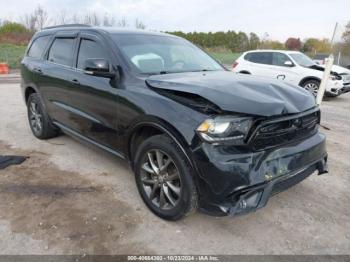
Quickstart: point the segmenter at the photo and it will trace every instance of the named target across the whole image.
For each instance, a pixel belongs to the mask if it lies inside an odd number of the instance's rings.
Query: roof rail
[[[82,24],[63,24],[65,25],[61,25],[51,26],[43,28],[43,30],[46,29],[63,28],[76,27],[91,27],[90,25]]]

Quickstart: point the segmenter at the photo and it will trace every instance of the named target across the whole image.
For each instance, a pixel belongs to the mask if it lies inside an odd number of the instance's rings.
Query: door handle
[[[79,85],[80,83],[77,79],[73,79],[70,81],[74,84]]]
[[[35,72],[42,75],[43,73],[43,71],[39,68],[35,68],[33,69],[34,71]]]

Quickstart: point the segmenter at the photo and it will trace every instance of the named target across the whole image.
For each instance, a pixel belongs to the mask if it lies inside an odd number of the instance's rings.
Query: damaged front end
[[[229,143],[203,143],[195,149],[193,153],[202,182],[201,189],[205,192],[201,201],[202,208],[207,212],[218,215],[224,214],[233,215],[245,214],[263,207],[267,204],[270,197],[302,181],[316,171],[320,174],[328,173],[325,136],[318,131],[320,120],[320,112],[318,107],[302,113],[268,119],[257,122],[246,139],[244,145],[233,145]]]
[[[155,92],[176,102],[194,110],[200,114],[200,122],[187,123],[195,133],[190,141],[191,160],[198,176],[197,183],[199,194],[199,206],[204,212],[215,215],[235,215],[244,214],[258,209],[266,205],[269,197],[280,192],[301,181],[316,171],[320,174],[327,173],[327,157],[325,136],[319,132],[318,128],[320,123],[320,110],[315,104],[314,98],[302,88],[280,82],[268,82],[263,79],[254,78],[225,72],[207,72],[205,73],[189,73],[169,75],[153,76],[146,80],[147,85]]]

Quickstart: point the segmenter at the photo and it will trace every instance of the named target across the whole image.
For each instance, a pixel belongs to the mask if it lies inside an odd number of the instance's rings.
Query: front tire
[[[193,172],[184,154],[176,143],[171,139],[164,135],[157,135],[145,140],[140,146],[136,154],[134,170],[135,170],[135,177],[138,190],[144,202],[153,213],[164,219],[173,221],[178,220],[187,215],[196,209],[198,200],[196,187],[193,180]]]
[[[58,131],[56,127],[54,127],[48,115],[45,110],[43,105],[37,93],[34,93],[29,96],[27,103],[27,112],[29,124],[33,134],[37,138],[42,140],[52,138],[58,135]]]
[[[320,82],[316,80],[310,80],[303,83],[302,87],[306,90],[310,92],[314,97],[316,97],[320,86]]]

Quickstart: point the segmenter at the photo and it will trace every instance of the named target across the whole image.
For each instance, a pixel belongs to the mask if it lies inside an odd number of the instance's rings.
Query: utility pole
[[[340,65],[341,56],[341,52],[339,50],[338,57],[337,65]]]
[[[326,59],[325,68],[323,76],[317,95],[316,99],[316,103],[317,105],[321,105],[324,95],[329,79],[332,67],[333,67],[334,59],[334,57],[332,53],[331,53],[328,59]],[[333,33],[333,34],[331,42],[332,50],[334,45],[335,35],[338,27],[338,23],[336,23]]]
[[[332,48],[333,48],[335,37],[336,32],[338,27],[338,22],[337,22],[334,29],[332,38],[331,43]]]

